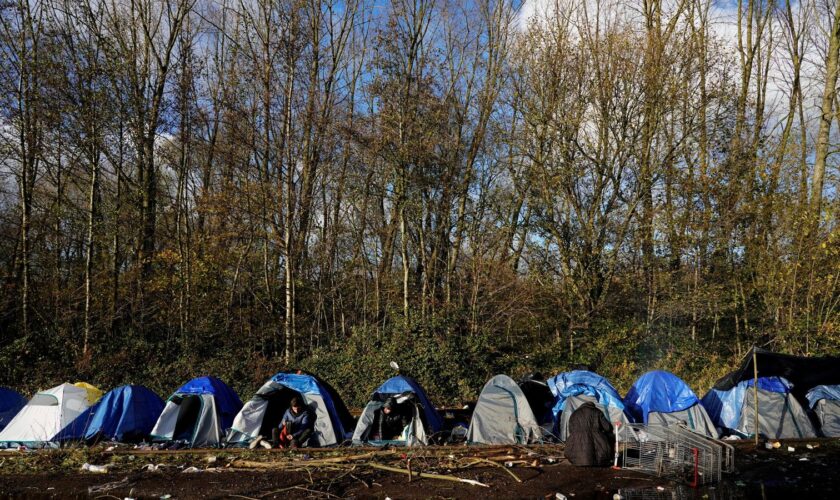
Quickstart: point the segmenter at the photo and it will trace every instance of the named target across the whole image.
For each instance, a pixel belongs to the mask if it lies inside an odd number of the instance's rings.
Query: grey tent
[[[374,444],[391,444],[411,446],[421,444],[428,444],[428,436],[440,432],[443,426],[443,420],[432,404],[424,390],[416,380],[406,375],[398,375],[389,379],[374,391],[371,398],[359,418],[352,439],[353,444],[361,444],[366,442]],[[381,429],[376,429],[376,413],[384,404],[389,397],[393,397],[401,411],[411,412],[410,422],[398,440],[382,440],[380,435]]]
[[[151,432],[152,441],[163,442],[178,441],[193,447],[219,446],[226,431],[230,426],[234,416],[242,404],[236,393],[220,380],[214,377],[202,377],[191,380],[181,387],[168,399],[160,416]]]
[[[292,397],[299,396],[316,416],[313,435],[309,442],[309,446],[329,446],[342,443],[347,438],[346,429],[352,428],[352,418],[338,395],[328,384],[311,374],[300,372],[282,372],[277,374],[264,384],[251,399],[242,408],[234,420],[227,438],[228,445],[248,445],[258,436],[267,438],[271,436],[272,429],[277,427],[289,405]]]
[[[816,437],[816,432],[807,414],[791,393],[792,385],[783,377],[759,377],[757,391],[753,380],[744,380],[728,390],[711,389],[703,398],[703,404],[716,425],[727,434],[742,436],[751,436],[755,434],[755,393],[758,393],[758,433],[768,438],[778,439],[791,438],[809,438]]]
[[[821,385],[811,389],[806,396],[812,410],[815,414],[819,422],[821,434],[826,437],[840,437],[840,385]]]
[[[529,444],[539,442],[542,438],[542,430],[535,419],[534,414],[524,394],[516,382],[506,375],[497,375],[488,381],[483,388],[475,407],[470,425],[467,434],[467,443],[474,444]]]

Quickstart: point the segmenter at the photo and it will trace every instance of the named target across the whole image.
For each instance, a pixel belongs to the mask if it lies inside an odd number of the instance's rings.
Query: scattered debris
[[[122,480],[106,483],[101,485],[97,485],[88,487],[88,494],[91,495],[105,493],[112,490],[129,486],[130,483],[128,477],[124,477]]]
[[[183,470],[182,473],[194,473],[201,472],[201,469],[196,468],[198,467],[190,466],[192,467],[188,467]]]
[[[791,446],[788,446],[787,449],[788,452],[795,452],[795,448]]]
[[[81,468],[81,470],[94,473],[107,473],[109,465],[93,465],[88,463],[84,463]]]

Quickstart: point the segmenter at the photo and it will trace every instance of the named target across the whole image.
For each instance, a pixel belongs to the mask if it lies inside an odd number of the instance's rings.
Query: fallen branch
[[[521,483],[523,482],[513,471],[503,465],[491,460],[478,457],[474,457],[472,463],[485,463],[493,465],[497,467],[501,468],[511,476],[516,482]]]
[[[369,463],[368,466],[378,469],[396,473],[408,474],[413,477],[420,478],[427,478],[443,480],[466,483],[477,486],[488,487],[490,486],[475,480],[461,478],[454,476],[429,473],[423,473],[419,472],[415,473],[409,471],[405,469],[397,468],[374,463]]]

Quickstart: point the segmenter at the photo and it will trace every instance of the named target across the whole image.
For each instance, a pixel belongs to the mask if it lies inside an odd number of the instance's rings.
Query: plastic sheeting
[[[806,396],[810,407],[813,409],[820,400],[840,401],[840,385],[820,385],[809,390]]]
[[[592,397],[600,405],[624,410],[625,405],[616,389],[612,386],[608,380],[601,376],[592,372],[584,370],[575,370],[556,375],[548,380],[548,386],[555,398],[555,403],[552,411],[555,417],[564,409],[567,399],[573,396],[583,395]]]
[[[638,423],[648,423],[648,416],[650,412],[670,413],[685,410],[700,402],[699,398],[683,380],[671,373],[663,371],[651,371],[641,376],[631,387],[623,401],[628,414]]]
[[[440,415],[436,410],[424,390],[416,380],[410,377],[403,375],[399,375],[386,380],[374,393],[372,399],[381,401],[391,395],[401,394],[405,392],[413,392],[418,403],[423,407],[425,422],[432,433],[437,433],[443,428],[443,421]]]

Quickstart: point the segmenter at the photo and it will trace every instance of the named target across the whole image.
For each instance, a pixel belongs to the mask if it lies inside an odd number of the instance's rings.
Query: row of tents
[[[408,445],[438,443],[443,435],[457,436],[459,427],[467,444],[523,444],[566,440],[569,417],[579,406],[592,401],[616,427],[632,423],[670,425],[681,423],[696,432],[714,438],[729,435],[743,438],[757,434],[770,438],[840,437],[840,358],[802,358],[753,349],[740,368],[718,381],[701,400],[682,379],[666,371],[651,371],[640,377],[623,398],[605,377],[584,369],[565,372],[545,380],[537,376],[518,382],[503,374],[491,378],[484,386],[467,422],[446,422],[417,381],[403,374],[390,378],[375,390],[358,419],[353,418],[335,389],[315,375],[302,372],[280,372],[265,383],[244,405],[235,392],[222,381],[210,376],[193,379],[177,389],[165,402],[144,386],[132,385],[121,386],[103,395],[95,386],[81,382],[61,385],[35,394],[29,401],[10,389],[0,389],[0,447],[41,447],[81,441],[89,443],[100,441],[177,443],[188,447],[247,446],[277,427],[292,398],[298,395],[315,415],[314,445],[329,446],[346,442]],[[398,440],[384,442],[372,431],[377,412],[390,397],[411,411],[412,419]]]

